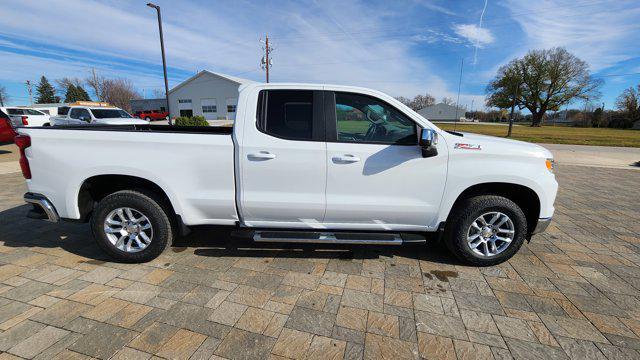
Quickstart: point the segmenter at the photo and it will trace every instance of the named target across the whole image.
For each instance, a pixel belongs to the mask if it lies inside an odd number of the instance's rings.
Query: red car
[[[134,114],[135,117],[138,117],[142,119],[150,121],[153,120],[165,120],[169,119],[169,113],[165,111],[154,110],[150,110],[148,111],[139,111]]]
[[[12,122],[8,115],[0,110],[0,143],[4,143],[8,142],[12,143],[17,132],[14,131]]]

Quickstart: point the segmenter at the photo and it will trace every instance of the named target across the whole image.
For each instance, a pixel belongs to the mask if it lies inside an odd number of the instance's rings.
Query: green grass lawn
[[[627,130],[603,128],[584,128],[561,126],[550,126],[534,127],[519,125],[514,125],[513,129],[512,138],[518,140],[539,143],[570,144],[606,146],[640,147],[640,130]],[[436,123],[437,126],[444,130],[454,130],[501,137],[506,137],[508,126],[480,124],[464,124]]]

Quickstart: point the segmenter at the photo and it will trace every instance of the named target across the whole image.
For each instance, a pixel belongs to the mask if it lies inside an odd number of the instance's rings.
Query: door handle
[[[275,159],[276,155],[271,153],[267,151],[261,151],[257,153],[251,153],[247,155],[247,156],[249,160],[266,160]]]
[[[344,154],[346,155],[337,156],[333,157],[332,160],[337,163],[352,163],[359,162],[360,160],[360,158],[350,154]]]

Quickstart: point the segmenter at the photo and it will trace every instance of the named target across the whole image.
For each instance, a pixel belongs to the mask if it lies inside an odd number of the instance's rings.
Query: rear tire
[[[445,243],[449,250],[458,258],[466,263],[477,266],[489,266],[498,264],[508,260],[518,251],[524,242],[527,232],[527,222],[526,217],[521,208],[512,201],[504,197],[492,195],[482,195],[466,199],[452,210],[452,214],[445,230]],[[505,242],[501,240],[494,241],[493,245],[486,243],[485,238],[489,243],[493,237],[475,236],[483,232],[478,227],[482,220],[478,221],[485,213],[487,226],[482,228],[487,232],[483,233],[489,235],[493,230],[493,235],[498,236],[503,239],[508,238],[507,233],[497,229],[494,225],[489,223],[493,216],[499,216],[495,223],[496,225],[505,219],[504,225],[497,226],[508,231],[512,231],[510,242]],[[471,246],[478,246],[475,251]],[[482,242],[486,244],[475,245]],[[506,245],[502,250],[501,245]]]
[[[94,209],[91,221],[92,232],[99,247],[105,251],[109,256],[120,262],[135,263],[147,262],[156,258],[170,245],[175,237],[175,228],[170,220],[166,206],[164,208],[159,196],[151,192],[128,190],[122,190],[109,195],[103,198]],[[138,224],[134,221],[127,221],[129,217],[125,214],[124,218],[116,213],[122,209],[130,209],[134,215],[130,218],[147,218]],[[119,228],[121,232],[113,232]],[[135,234],[141,234],[140,238]],[[147,234],[142,236],[143,231]]]
[[[150,121],[151,121],[151,118],[150,117],[146,117],[145,120]]]

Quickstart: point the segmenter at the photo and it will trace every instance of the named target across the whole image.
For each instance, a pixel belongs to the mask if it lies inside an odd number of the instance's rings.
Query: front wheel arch
[[[450,223],[452,215],[457,207],[466,200],[475,196],[486,195],[494,195],[504,197],[512,201],[520,207],[526,216],[528,233],[526,235],[528,240],[531,236],[531,232],[536,228],[539,219],[541,206],[540,198],[534,190],[526,186],[512,183],[490,182],[492,183],[486,183],[476,184],[467,188],[458,195],[451,208],[447,217],[446,223]]]

